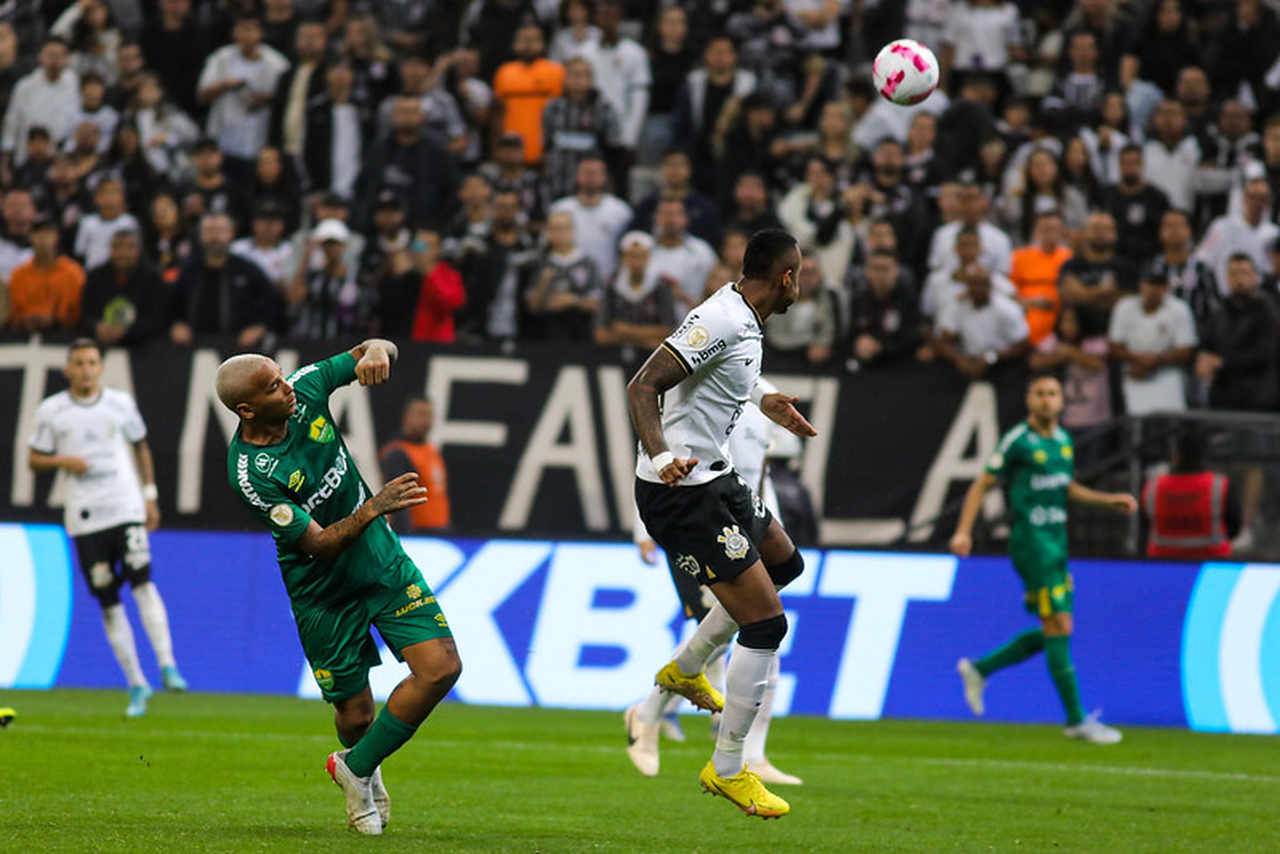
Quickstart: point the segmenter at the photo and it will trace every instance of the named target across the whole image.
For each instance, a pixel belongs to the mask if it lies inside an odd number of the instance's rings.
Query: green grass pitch
[[[1128,727],[1124,744],[1106,749],[1066,741],[1057,727],[901,721],[854,723],[792,717],[774,722],[769,752],[777,765],[806,779],[800,788],[777,787],[792,802],[792,815],[770,823],[744,816],[726,801],[700,794],[695,779],[711,748],[705,716],[684,716],[687,744],[663,743],[661,775],[651,780],[635,774],[626,756],[619,714],[444,706],[383,769],[393,801],[393,819],[382,838],[363,838],[346,829],[342,797],[322,769],[325,755],[336,746],[327,705],[290,698],[216,695],[158,696],[144,719],[123,720],[124,692],[0,692],[0,705],[16,706],[20,717],[0,734],[0,835],[4,852],[295,851],[529,852],[1108,851],[1280,851],[1280,741]]]

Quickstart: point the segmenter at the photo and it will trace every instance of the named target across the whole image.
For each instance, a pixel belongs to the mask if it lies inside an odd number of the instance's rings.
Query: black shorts
[[[669,486],[636,479],[635,495],[640,517],[651,536],[665,551],[672,566],[705,585],[737,577],[761,559],[756,546],[764,537],[773,519],[770,512],[737,473],[732,471],[708,483],[694,486]]]
[[[119,591],[126,579],[133,587],[150,581],[150,557],[148,531],[143,523],[128,523],[74,538],[81,569],[90,591],[104,608],[119,603]]]

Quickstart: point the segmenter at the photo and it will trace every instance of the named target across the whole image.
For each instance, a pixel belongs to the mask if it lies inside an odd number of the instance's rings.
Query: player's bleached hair
[[[230,410],[235,412],[237,406],[245,401],[251,391],[251,379],[265,363],[270,361],[268,357],[258,354],[240,354],[227,359],[219,366],[215,378],[215,387],[219,400]]]

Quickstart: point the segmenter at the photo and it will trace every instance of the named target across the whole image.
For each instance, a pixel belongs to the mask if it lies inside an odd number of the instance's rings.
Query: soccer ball
[[[938,84],[939,70],[937,59],[930,49],[916,41],[908,39],[898,39],[888,44],[880,50],[873,64],[873,81],[875,88],[882,97],[898,105],[912,105],[921,102],[931,94]]]

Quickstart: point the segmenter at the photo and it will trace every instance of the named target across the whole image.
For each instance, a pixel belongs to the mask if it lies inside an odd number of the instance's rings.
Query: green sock
[[[397,750],[413,736],[417,728],[404,723],[395,717],[385,705],[374,722],[351,750],[346,759],[347,766],[357,777],[367,777],[378,767],[385,758]]]
[[[1077,680],[1070,653],[1070,636],[1045,637],[1044,645],[1049,672],[1054,682],[1067,717],[1067,725],[1072,726],[1080,723],[1084,717],[1080,700]]]
[[[1024,632],[975,662],[973,667],[985,678],[997,671],[1023,661],[1045,648],[1045,638],[1040,628]]]

